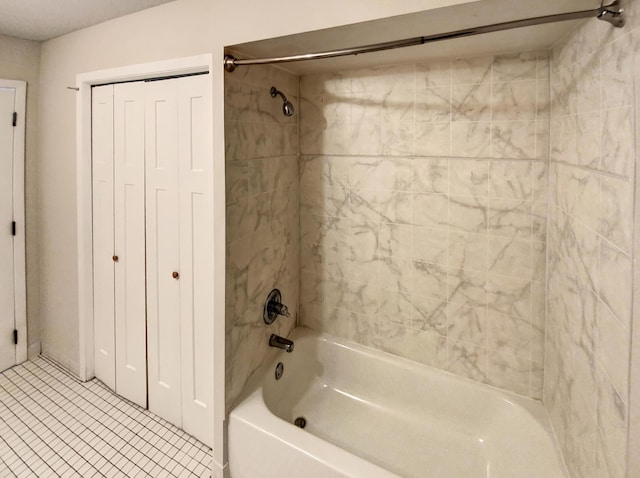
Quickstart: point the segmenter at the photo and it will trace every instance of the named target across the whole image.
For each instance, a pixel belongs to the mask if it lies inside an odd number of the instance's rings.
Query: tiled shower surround
[[[234,402],[242,390],[247,380],[262,362],[268,350],[268,338],[271,333],[287,336],[297,321],[299,272],[298,135],[297,116],[285,117],[282,113],[282,100],[270,97],[270,86],[276,86],[297,106],[298,77],[271,67],[253,67],[238,70],[225,76],[226,194],[227,209],[226,306],[226,376],[227,380],[226,397],[228,405]],[[291,311],[291,318],[281,317],[269,327],[264,324],[262,316],[263,304],[270,291],[276,287],[281,290],[283,301]]]
[[[593,18],[571,33],[550,52],[418,63],[295,77],[272,68],[239,69],[227,78],[227,247],[228,404],[236,399],[247,379],[264,359],[268,334],[275,329],[285,336],[295,321],[288,319],[268,328],[261,321],[261,304],[271,286],[283,286],[285,301],[294,311],[300,298],[298,323],[508,390],[543,399],[572,478],[619,478],[639,476],[640,460],[631,452],[640,440],[631,423],[640,429],[639,379],[640,345],[631,344],[633,313],[633,256],[640,243],[633,233],[637,138],[640,127],[640,32],[637,27],[640,2],[627,2],[627,26],[619,31]],[[287,95],[294,97],[299,82],[299,100],[294,120],[280,116],[280,105],[265,94],[276,77]]]
[[[627,2],[628,23],[624,30],[614,30],[593,19],[572,33],[551,51],[551,139],[548,286],[548,308],[544,399],[571,475],[577,478],[615,478],[638,476],[631,471],[626,475],[629,398],[630,344],[632,319],[632,242],[636,152],[635,103],[634,81],[640,79],[638,67],[639,51],[638,2]]]
[[[549,64],[546,52],[392,66],[300,77],[300,219],[301,223],[300,320],[304,325],[538,399],[542,394],[545,305],[545,256],[547,192]]]

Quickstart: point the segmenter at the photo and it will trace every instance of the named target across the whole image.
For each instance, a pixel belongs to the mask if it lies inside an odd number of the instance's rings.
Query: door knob
[[[172,277],[175,279],[179,279],[179,273],[175,271],[172,273]]]
[[[113,262],[117,262],[119,261],[119,257],[116,255],[112,256],[112,258]]]

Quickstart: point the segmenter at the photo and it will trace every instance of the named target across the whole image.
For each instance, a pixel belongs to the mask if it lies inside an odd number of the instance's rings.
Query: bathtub
[[[346,341],[298,327],[290,337],[295,343],[293,353],[277,352],[274,359],[259,371],[241,402],[230,414],[228,427],[230,478],[268,478],[275,477],[312,478],[353,477],[372,478],[410,477],[421,478],[566,478],[565,469],[556,447],[541,403],[505,392]],[[284,364],[282,378],[275,380],[275,369],[278,362]],[[307,420],[304,429],[293,424],[299,416]]]

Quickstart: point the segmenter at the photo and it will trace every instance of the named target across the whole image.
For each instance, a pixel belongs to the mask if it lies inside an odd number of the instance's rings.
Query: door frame
[[[193,56],[114,68],[78,74],[76,79],[76,152],[77,222],[78,257],[79,345],[79,376],[84,381],[94,378],[94,365],[93,266],[92,196],[91,135],[91,87],[97,85],[208,72],[212,101],[208,108],[213,122],[213,101],[214,95],[213,58],[211,54]],[[213,455],[214,477],[218,467],[221,471],[224,462],[225,378],[224,350],[225,346],[225,301],[216,300],[214,304],[214,371],[213,382],[214,448]],[[225,237],[225,220],[216,221],[212,218],[214,229],[214,272],[214,295],[220,297],[219,289],[224,291]],[[225,191],[224,159],[213,154],[213,127],[208,138],[211,144],[213,168],[213,208],[214,212],[224,211]]]
[[[25,207],[25,169],[26,97],[27,85],[26,81],[0,79],[0,87],[14,89],[15,93],[14,110],[17,114],[17,119],[13,134],[14,141],[13,158],[13,220],[17,224],[13,244],[14,266],[14,312],[15,328],[18,332],[18,343],[16,347],[15,362],[16,364],[26,361],[28,357],[26,290]]]

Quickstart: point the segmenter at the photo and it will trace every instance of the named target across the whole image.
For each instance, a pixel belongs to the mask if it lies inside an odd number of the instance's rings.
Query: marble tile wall
[[[286,117],[282,114],[282,100],[271,98],[269,91],[272,85],[283,91],[293,105],[298,106],[298,77],[272,67],[240,68],[232,74],[225,73],[226,204],[226,382],[227,410],[236,401],[249,377],[259,367],[268,351],[268,338],[271,333],[287,336],[296,323],[298,307],[299,268],[298,139],[298,116]],[[290,318],[281,317],[271,325],[264,324],[262,316],[263,303],[272,288],[279,288],[291,314]]]
[[[540,398],[542,393],[545,306],[545,272],[547,189],[549,74],[547,53],[524,54],[398,65],[301,77],[300,242],[300,321],[304,325],[521,394]]]
[[[548,228],[548,299],[544,399],[571,475],[576,478],[617,478],[639,476],[627,470],[627,439],[629,424],[629,368],[632,321],[632,273],[633,208],[636,152],[634,81],[640,78],[637,66],[639,57],[638,2],[627,2],[628,23],[624,29],[617,30],[602,22],[590,19],[551,50],[551,105],[550,202]]]

